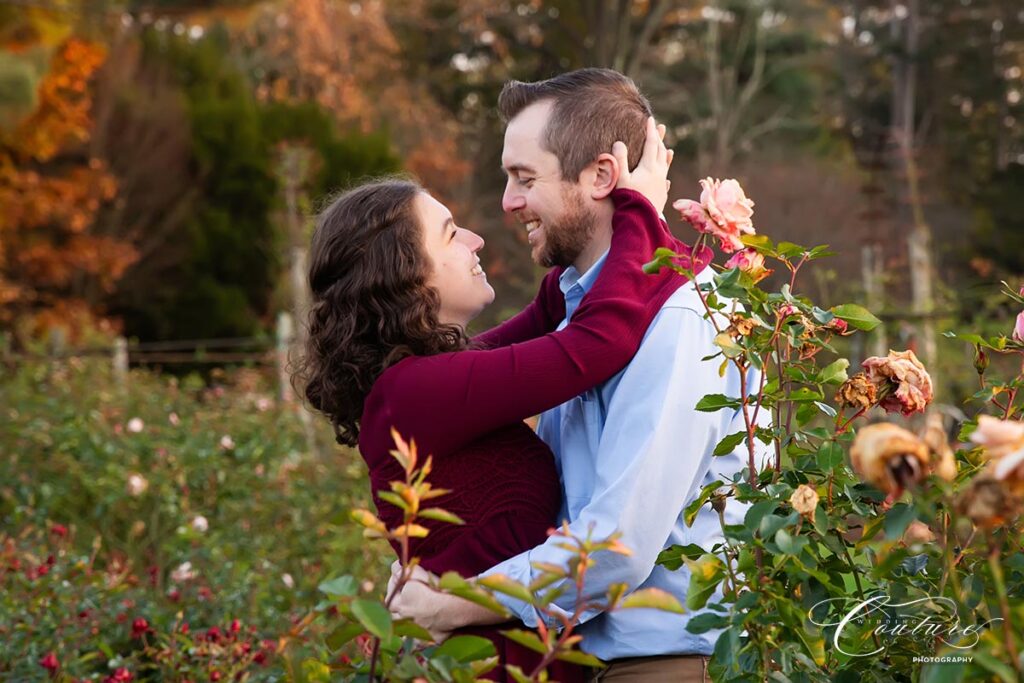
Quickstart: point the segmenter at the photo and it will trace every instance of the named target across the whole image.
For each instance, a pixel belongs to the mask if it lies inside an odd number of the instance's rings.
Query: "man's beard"
[[[573,263],[590,241],[595,231],[597,218],[595,213],[587,208],[577,186],[564,187],[562,194],[564,209],[561,215],[553,221],[547,222],[544,227],[545,241],[543,249],[538,256],[538,261],[541,266],[549,268],[555,266],[567,267]]]

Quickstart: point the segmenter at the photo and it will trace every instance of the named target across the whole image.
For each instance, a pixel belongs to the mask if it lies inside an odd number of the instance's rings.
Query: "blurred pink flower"
[[[765,267],[765,260],[763,255],[751,248],[747,248],[736,252],[725,264],[725,268],[738,268],[749,275],[755,283],[769,276],[774,271]]]
[[[226,450],[231,450],[235,448],[235,443],[230,435],[223,435],[221,438],[219,443],[220,447]]]
[[[872,357],[865,360],[862,364],[866,371],[868,380],[875,384],[883,397],[879,405],[888,412],[899,412],[906,416],[916,412],[923,412],[933,397],[933,388],[931,379],[927,371],[911,350],[899,352],[890,350],[888,357]]]
[[[209,526],[208,521],[203,515],[198,515],[193,518],[191,522],[191,526],[193,530],[199,533],[204,533],[208,530]]]
[[[1024,423],[1014,420],[1002,420],[989,415],[979,415],[977,427],[970,437],[972,442],[983,447],[985,455],[988,459],[999,459],[1016,451],[1024,449]]]
[[[149,483],[141,474],[133,473],[128,477],[127,484],[127,491],[131,496],[136,497],[140,496],[148,489]]]
[[[179,565],[170,575],[171,580],[176,583],[183,583],[193,579],[196,575],[193,569],[191,562],[187,561]]]
[[[180,418],[175,412],[171,412],[168,416],[169,423],[173,426],[178,426],[180,423]]]
[[[1016,341],[1024,343],[1024,310],[1017,316],[1012,338]]]
[[[126,426],[128,431],[134,433],[139,433],[143,431],[144,427],[144,423],[142,419],[137,417],[132,417],[128,422]]]

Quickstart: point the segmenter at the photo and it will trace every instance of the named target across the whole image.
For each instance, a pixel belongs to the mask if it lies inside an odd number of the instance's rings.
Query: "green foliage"
[[[279,680],[301,660],[322,651],[321,639],[336,626],[337,618],[327,613],[305,620],[320,580],[343,571],[375,576],[384,570],[343,513],[365,495],[362,461],[350,450],[326,457],[309,453],[303,429],[292,407],[277,403],[267,382],[247,370],[230,377],[237,383],[209,388],[194,378],[178,381],[133,371],[124,390],[116,387],[107,361],[72,361],[56,365],[24,364],[0,384],[4,402],[0,440],[0,654],[0,679],[37,680],[43,671],[36,660],[53,650],[68,676],[109,675],[118,667],[170,677],[177,662],[197,680],[206,680],[210,671],[219,670],[226,680],[243,669],[255,680]],[[321,589],[358,597],[369,588],[353,582],[326,582]],[[132,623],[143,617],[151,628],[144,639],[132,636]],[[225,638],[214,643],[203,635],[216,626]],[[158,653],[172,649],[175,657],[157,660]],[[237,618],[242,630],[231,636],[231,623]],[[250,651],[235,657],[236,646]]]
[[[120,292],[116,312],[125,319],[128,334],[144,339],[188,339],[251,336],[267,328],[273,294],[283,266],[284,242],[281,229],[275,225],[274,209],[278,208],[275,146],[284,142],[303,142],[316,151],[313,176],[305,190],[318,198],[367,177],[394,172],[400,167],[385,133],[363,134],[357,131],[339,136],[329,112],[314,103],[260,105],[245,78],[228,56],[226,33],[215,28],[199,41],[175,36],[168,32],[148,31],[142,35],[146,63],[170,68],[185,104],[191,132],[190,171],[197,196],[190,207],[184,233],[173,247],[182,254],[173,271],[163,274],[153,288]]]

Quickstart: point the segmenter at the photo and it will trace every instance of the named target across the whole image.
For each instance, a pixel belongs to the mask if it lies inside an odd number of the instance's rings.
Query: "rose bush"
[[[191,680],[308,680],[336,617],[328,613],[307,621],[324,578],[342,571],[386,577],[387,562],[364,548],[359,532],[348,524],[347,509],[366,497],[362,461],[351,451],[309,454],[303,428],[293,409],[274,401],[272,385],[257,372],[240,370],[215,375],[213,385],[195,378],[180,380],[133,370],[124,389],[119,388],[106,360],[70,360],[50,364],[24,363],[0,379],[0,453],[0,679],[5,680]],[[374,584],[360,582],[357,590],[374,590]]]

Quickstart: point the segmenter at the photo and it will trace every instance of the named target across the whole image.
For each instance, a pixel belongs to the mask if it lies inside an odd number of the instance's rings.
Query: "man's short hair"
[[[553,101],[552,112],[542,137],[542,145],[560,161],[562,180],[577,182],[581,171],[602,153],[610,153],[614,141],[621,140],[627,145],[629,166],[632,171],[640,161],[645,140],[646,120],[652,113],[651,106],[632,79],[616,71],[602,68],[584,68],[532,83],[513,81],[506,83],[498,98],[498,111],[507,123],[531,104],[547,100]]]

